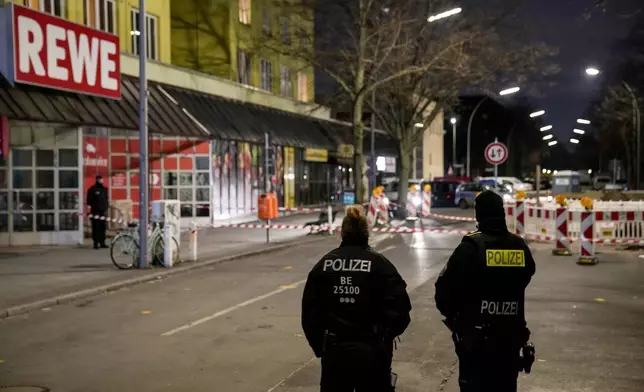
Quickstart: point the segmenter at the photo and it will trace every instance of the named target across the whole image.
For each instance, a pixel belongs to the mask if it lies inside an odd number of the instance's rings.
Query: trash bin
[[[267,193],[259,195],[258,200],[258,218],[262,220],[270,220],[278,218],[278,204],[276,196],[274,193]]]

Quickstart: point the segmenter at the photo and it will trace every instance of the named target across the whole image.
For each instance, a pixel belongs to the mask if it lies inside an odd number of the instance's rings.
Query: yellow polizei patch
[[[488,267],[525,267],[525,255],[523,250],[509,250],[505,249],[501,250],[489,249],[486,252],[486,263]]]

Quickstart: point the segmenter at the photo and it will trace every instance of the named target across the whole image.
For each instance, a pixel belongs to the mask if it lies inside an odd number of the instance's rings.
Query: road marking
[[[281,386],[290,379],[316,359],[316,357],[312,357],[302,365],[286,377],[280,381],[275,385],[266,391],[269,392],[273,392],[278,388]]]
[[[391,250],[395,249],[398,246],[394,245],[391,245],[379,251],[379,253],[384,253]]]
[[[147,315],[152,314],[152,311],[148,310],[143,310],[145,311],[141,311],[142,316],[143,315]]]
[[[605,299],[601,298],[595,298],[595,300],[594,298],[595,302],[601,303],[605,302]]]
[[[171,336],[178,333],[204,323],[225,315],[233,311],[247,306],[275,295],[294,288],[301,284],[306,282],[306,279],[292,283],[289,285],[283,285],[278,289],[273,291],[242,302],[208,316],[184,325],[169,331],[161,334],[161,336]]]
[[[287,266],[283,267],[283,270],[291,270],[294,268],[291,266]]]

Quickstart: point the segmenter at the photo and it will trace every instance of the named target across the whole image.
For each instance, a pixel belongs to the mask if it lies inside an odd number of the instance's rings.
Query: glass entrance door
[[[83,232],[80,230],[81,214],[79,152],[77,148],[42,147],[11,148],[9,170],[11,174],[8,189],[11,196],[8,201],[8,222],[9,246],[38,244],[46,245],[72,244],[81,242]],[[2,214],[2,194],[0,194],[0,214]],[[2,219],[0,215],[0,232],[2,229]]]

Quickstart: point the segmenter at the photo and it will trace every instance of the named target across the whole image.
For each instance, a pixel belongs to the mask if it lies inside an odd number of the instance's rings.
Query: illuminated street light
[[[542,169],[542,173],[545,174],[547,173],[547,169],[543,168],[545,169]]]
[[[577,119],[577,123],[582,124],[590,124],[592,123],[588,120],[582,119]]]
[[[557,144],[557,141],[552,141],[548,143],[548,146],[553,146]]]
[[[545,136],[544,135],[543,140],[549,140],[553,138],[554,136],[551,134]]]
[[[541,111],[534,112],[530,114],[531,119],[532,118],[540,116],[544,114],[545,114],[545,110],[539,110]]]
[[[416,123],[413,125],[417,128],[421,128],[424,127],[424,124],[420,123]]]
[[[552,129],[553,127],[552,125],[548,125],[546,126],[545,126],[541,128],[540,129],[541,132],[547,131]]]
[[[451,125],[452,124],[456,124],[457,121],[456,118],[452,117],[450,120]]]
[[[596,68],[592,67],[588,67],[586,70],[586,73],[591,76],[595,76],[599,74],[601,72]]]
[[[592,174],[593,170],[592,169],[588,169],[588,174]]]
[[[520,91],[520,87],[513,87],[511,88],[505,89],[499,92],[499,95],[503,96],[515,93],[519,91]]]
[[[426,20],[431,23],[432,22],[458,14],[462,12],[462,8],[458,7],[460,8],[455,8],[435,15],[431,16]]]
[[[579,140],[574,138],[572,138],[571,137],[570,142],[574,144],[578,144],[579,142]]]
[[[573,129],[573,132],[577,134],[584,135],[585,133],[585,131],[580,129]]]

